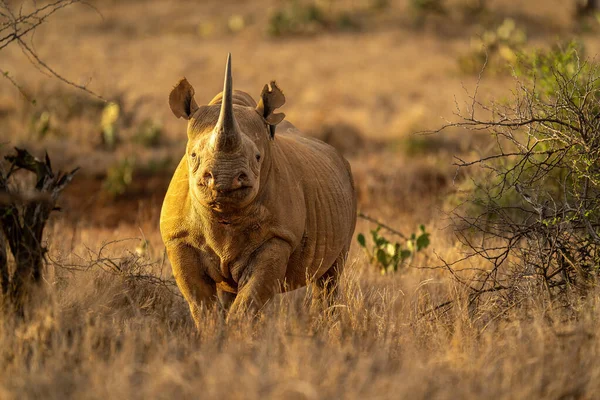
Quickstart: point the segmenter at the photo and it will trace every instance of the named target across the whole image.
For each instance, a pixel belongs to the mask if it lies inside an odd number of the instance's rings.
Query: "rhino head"
[[[234,91],[231,72],[231,54],[227,60],[223,93],[216,96],[207,106],[198,106],[194,98],[194,89],[184,77],[173,90],[169,97],[170,106],[175,116],[184,118],[188,120],[186,156],[189,170],[189,184],[191,193],[200,204],[216,211],[228,211],[244,208],[254,201],[260,191],[261,181],[265,179],[271,164],[270,141],[274,138],[275,126],[284,119],[284,114],[276,114],[272,112],[285,103],[285,96],[273,81],[270,86],[265,84],[258,106],[248,94],[238,91]]]

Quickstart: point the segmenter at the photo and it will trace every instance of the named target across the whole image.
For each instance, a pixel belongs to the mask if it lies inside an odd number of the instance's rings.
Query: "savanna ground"
[[[454,238],[446,217],[461,181],[470,179],[452,166],[453,155],[468,159],[486,154],[493,142],[490,134],[456,129],[433,135],[414,135],[452,120],[456,104],[462,105],[478,84],[478,74],[465,70],[460,57],[470,52],[473,38],[511,18],[527,33],[526,47],[549,47],[560,39],[578,36],[592,57],[600,47],[594,19],[585,27],[572,18],[572,4],[565,1],[489,1],[485,13],[473,18],[458,12],[417,19],[406,1],[331,1],[325,6],[332,15],[350,12],[339,28],[320,28],[298,35],[268,36],[270,16],[286,1],[179,1],[96,1],[64,8],[35,32],[35,52],[57,72],[120,106],[117,119],[109,125],[119,134],[115,146],[109,145],[101,123],[105,102],[40,73],[15,45],[1,51],[0,67],[18,81],[29,100],[6,79],[0,81],[0,140],[4,154],[14,146],[25,147],[41,157],[47,149],[56,169],[82,168],[60,200],[61,212],[54,214],[46,231],[49,263],[44,280],[45,300],[26,325],[6,317],[0,327],[0,398],[463,398],[596,398],[600,386],[599,291],[573,300],[564,308],[535,295],[503,308],[492,299],[473,310],[464,286],[456,282],[439,261],[460,258],[465,250]],[[354,242],[335,308],[311,308],[310,292],[302,290],[275,298],[258,320],[225,325],[215,310],[208,311],[202,331],[197,335],[186,305],[173,284],[158,229],[161,201],[186,141],[185,123],[172,115],[166,102],[170,89],[182,75],[194,85],[198,103],[207,103],[221,88],[226,53],[232,52],[234,85],[256,97],[265,83],[275,78],[286,94],[286,117],[307,134],[324,138],[343,152],[352,165],[359,197],[359,210],[409,235],[422,223],[431,234],[431,245],[395,273],[382,275]],[[482,98],[503,98],[514,83],[509,73],[484,73],[478,86]],[[375,228],[371,222],[359,218],[356,234]],[[435,306],[452,300],[450,308]]]

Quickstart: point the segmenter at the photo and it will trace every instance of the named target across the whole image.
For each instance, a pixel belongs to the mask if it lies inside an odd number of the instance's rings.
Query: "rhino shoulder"
[[[187,162],[185,155],[180,162],[173,176],[163,202],[160,218],[160,229],[163,240],[166,243],[186,237],[189,233],[188,228],[189,211],[190,205]]]

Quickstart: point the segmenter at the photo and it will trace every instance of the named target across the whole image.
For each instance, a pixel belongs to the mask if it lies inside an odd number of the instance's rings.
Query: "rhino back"
[[[356,196],[349,164],[333,147],[318,140],[301,136],[291,124],[287,124],[283,130],[277,132],[274,144],[274,158],[278,170],[285,170],[290,180],[289,185],[294,185],[296,190],[288,190],[289,195],[297,197],[295,207],[304,209],[300,213],[304,218],[300,242],[291,257],[286,278],[290,281],[306,282],[306,273],[316,279],[330,268],[342,252],[347,252],[351,242],[356,221]],[[285,194],[279,193],[279,200]],[[293,210],[287,210],[288,219],[289,214]]]

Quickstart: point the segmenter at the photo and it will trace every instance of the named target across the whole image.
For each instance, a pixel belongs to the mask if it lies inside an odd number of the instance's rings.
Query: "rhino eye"
[[[261,155],[260,154],[256,154],[256,156],[255,156],[257,161],[260,161],[261,157]]]

